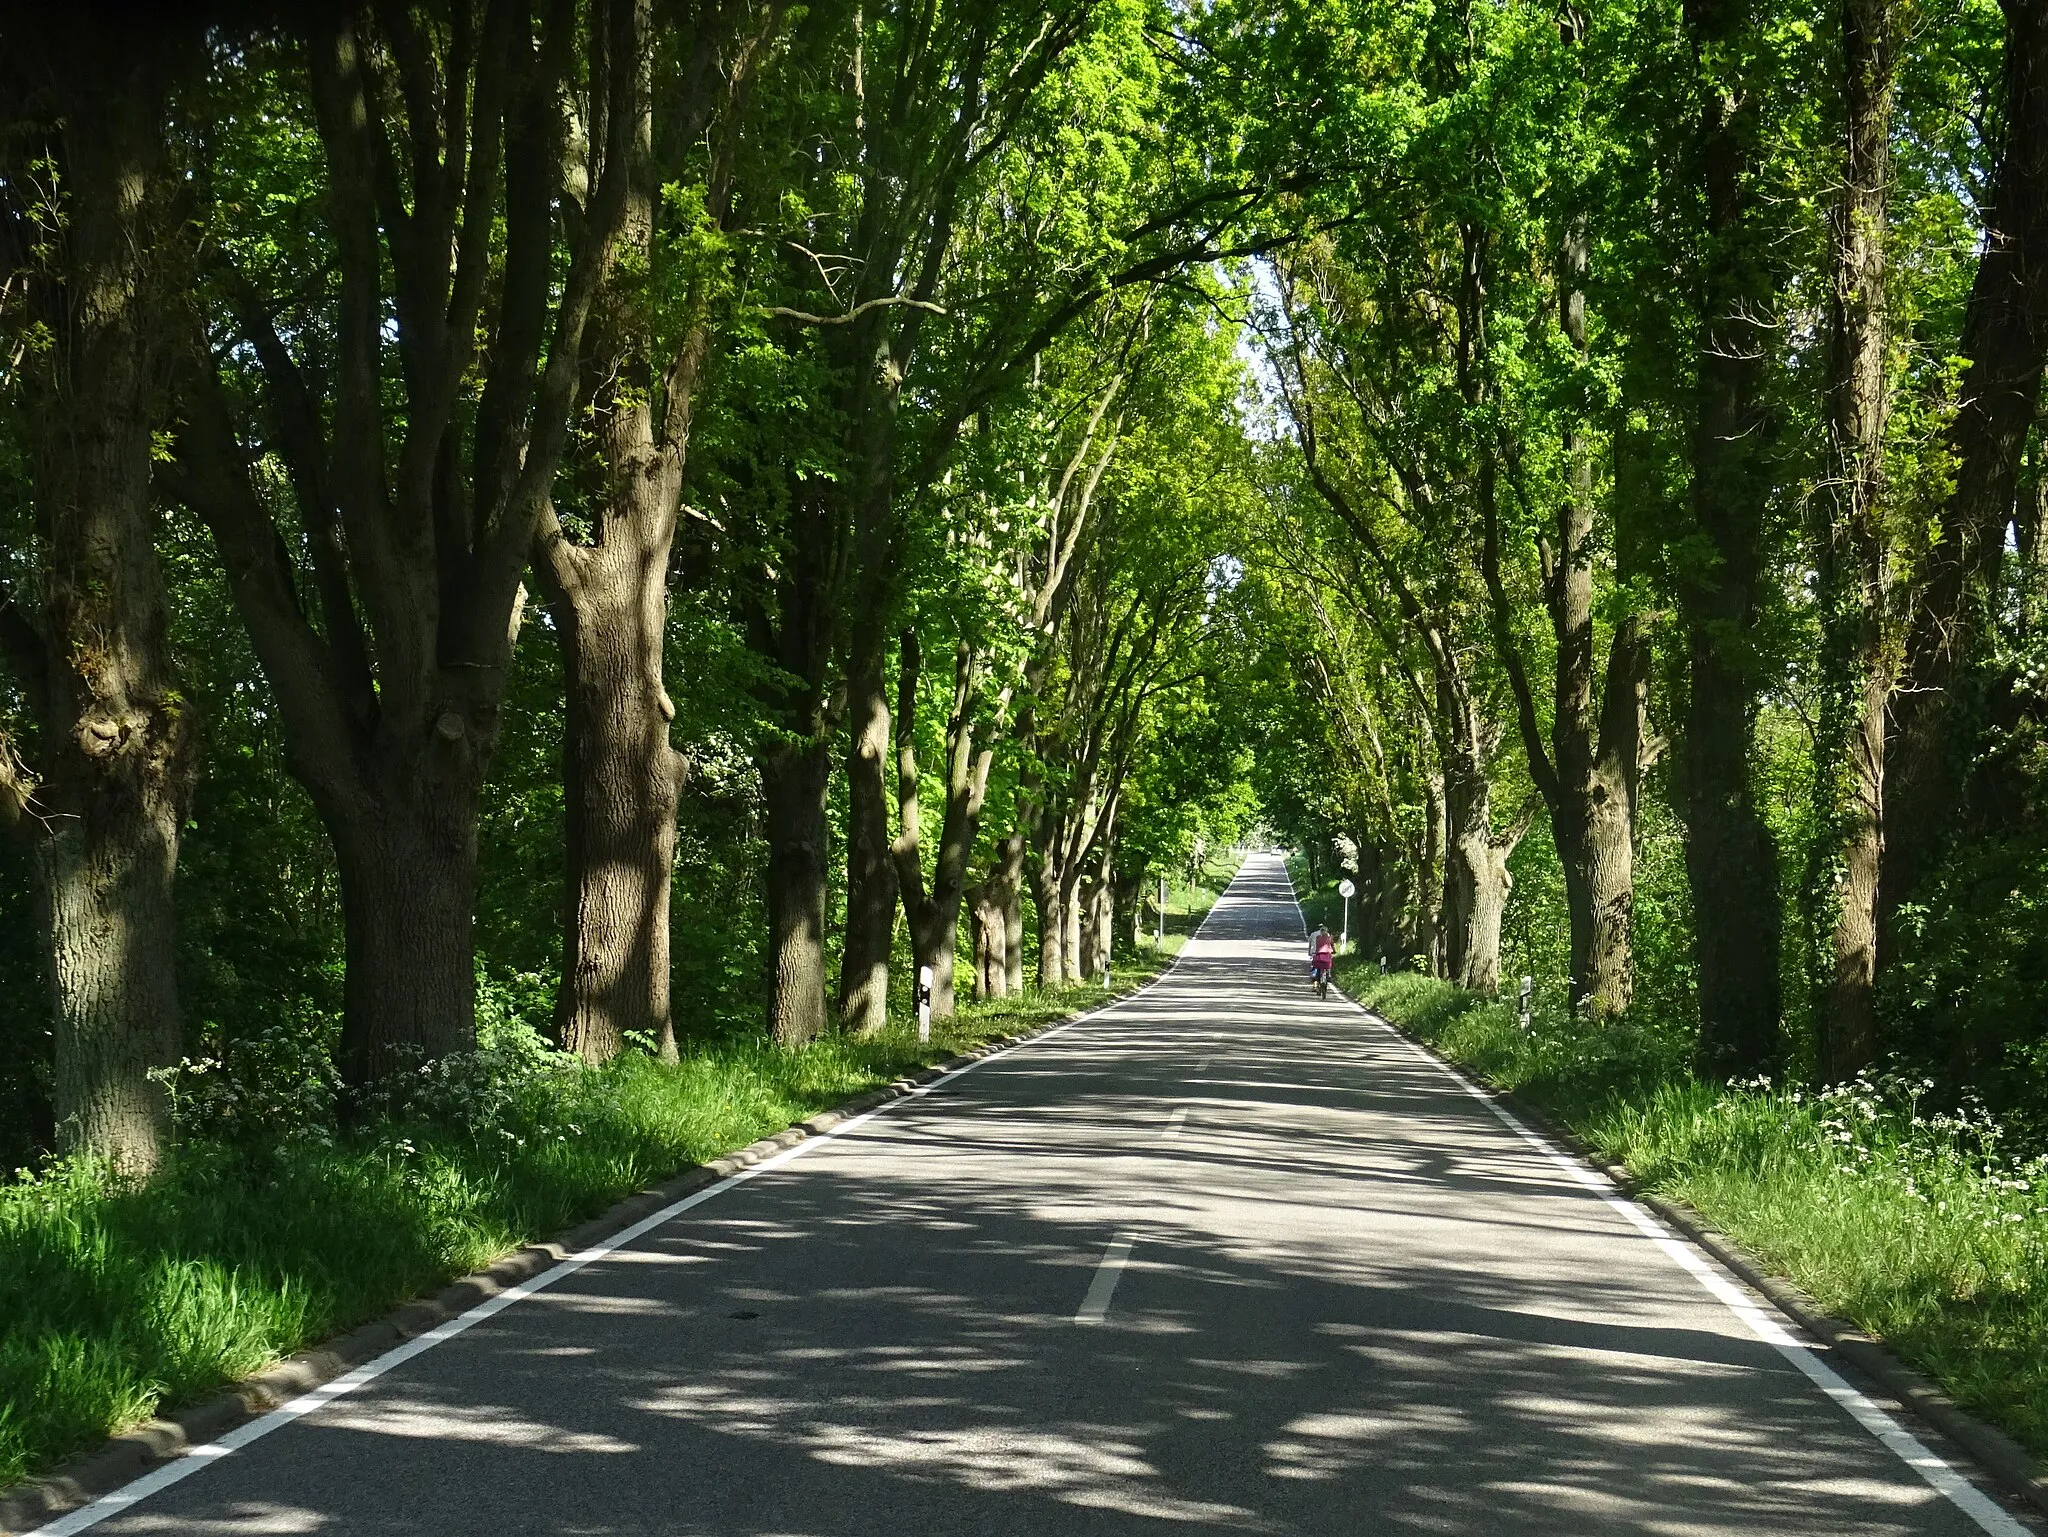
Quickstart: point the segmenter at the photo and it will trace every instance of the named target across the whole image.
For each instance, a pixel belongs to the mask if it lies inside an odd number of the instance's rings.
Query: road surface
[[[1312,999],[1300,918],[1279,859],[1255,856],[1171,975],[1147,991],[821,1141],[323,1404],[204,1460],[46,1529],[130,1533],[671,1533],[750,1537],[1162,1533],[2016,1533],[2025,1529],[1936,1463],[1951,1499],[1882,1442],[1867,1402],[1830,1400],[1826,1368],[1764,1339],[1780,1326],[1593,1177],[1534,1141],[1403,1040],[1344,1001]]]

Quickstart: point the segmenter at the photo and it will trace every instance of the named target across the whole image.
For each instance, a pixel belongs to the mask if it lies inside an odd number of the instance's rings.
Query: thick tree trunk
[[[1757,106],[1730,83],[1710,78],[1701,93],[1696,141],[1707,221],[1700,299],[1702,331],[1692,452],[1694,517],[1707,557],[1692,556],[1679,589],[1689,668],[1680,769],[1699,970],[1701,1068],[1711,1077],[1775,1072],[1780,1056],[1780,923],[1777,846],[1755,798],[1749,770],[1760,671],[1755,646],[1768,488],[1759,461],[1768,424],[1762,397],[1764,361],[1773,343],[1765,331],[1771,284],[1752,210]],[[1686,15],[1711,70],[1747,13],[1719,0],[1688,0]]]
[[[1036,985],[1040,991],[1057,991],[1063,987],[1066,973],[1064,944],[1066,930],[1062,900],[1062,882],[1058,870],[1046,856],[1039,856],[1030,873],[1031,892],[1038,921],[1038,951]]]
[[[1135,952],[1139,944],[1142,930],[1144,878],[1142,874],[1121,873],[1116,876],[1111,899],[1111,924],[1114,929],[1120,915],[1125,927],[1130,949]]]
[[[1003,917],[1005,948],[1006,991],[1009,996],[1022,996],[1024,989],[1024,937],[1023,904],[1025,853],[1025,839],[1021,830],[1014,830],[999,846],[998,895]]]
[[[654,110],[638,117],[620,246],[631,255],[620,280],[606,285],[595,308],[588,405],[597,493],[585,507],[588,543],[576,543],[552,513],[543,516],[531,564],[545,588],[563,662],[566,697],[564,759],[567,860],[562,969],[555,1010],[558,1043],[591,1063],[609,1060],[630,1032],[645,1035],[663,1061],[677,1059],[671,1001],[670,928],[676,809],[684,768],[669,739],[674,707],[663,682],[668,580],[697,386],[710,343],[708,277],[699,277],[682,298],[686,321],[666,360],[656,354],[665,332],[647,306],[645,271],[654,257],[656,209],[663,173],[654,145]],[[665,125],[675,142],[700,134],[718,93],[710,81],[723,33],[702,27],[661,99],[679,110]],[[708,206],[724,210],[729,167],[722,155],[713,162]],[[643,98],[652,108],[652,53],[640,59]],[[734,67],[738,87],[751,68],[744,52]]]
[[[1446,800],[1451,809],[1452,831],[1446,854],[1446,948],[1450,979],[1462,987],[1488,994],[1498,991],[1501,920],[1512,881],[1507,868],[1508,851],[1490,831],[1485,790],[1474,796],[1451,775]]]
[[[677,1059],[670,993],[670,902],[681,764],[668,739],[673,710],[662,681],[662,634],[666,611],[665,548],[657,561],[632,561],[637,571],[597,577],[551,602],[565,673],[564,787],[567,870],[563,971],[556,1001],[556,1035],[562,1048],[596,1064],[617,1055],[629,1031],[646,1034],[663,1060]],[[643,553],[622,538],[596,549],[594,566]]]
[[[769,933],[767,1018],[770,1033],[778,1044],[796,1047],[819,1037],[827,1027],[824,948],[827,886],[827,791],[830,769],[829,747],[823,740],[804,744],[778,743],[766,749],[757,760],[763,784],[768,852],[766,889]]]
[[[181,817],[190,765],[188,728],[182,722],[139,748],[169,761],[59,766],[33,804],[53,821],[53,834],[41,846],[37,863],[55,1023],[54,1100],[61,1145],[90,1153],[125,1175],[146,1174],[156,1166],[168,1128],[164,1090],[147,1075],[178,1060],[181,1038],[175,966],[175,917],[172,897]]]
[[[1506,861],[1520,835],[1496,836],[1492,826],[1491,787],[1487,769],[1487,729],[1459,679],[1440,676],[1438,689],[1443,792],[1447,837],[1445,847],[1445,948],[1449,978],[1462,987],[1489,994],[1499,990],[1500,923],[1511,881]]]
[[[34,259],[9,247],[4,230],[27,228],[28,210],[0,218],[0,269],[15,271],[43,343],[18,359],[40,563],[34,604],[0,601],[0,636],[40,721],[41,775],[22,823],[39,837],[36,865],[54,1025],[54,1106],[61,1145],[92,1154],[127,1176],[155,1168],[169,1128],[165,1090],[147,1075],[178,1060],[181,1037],[175,962],[174,876],[195,766],[195,727],[170,657],[167,603],[153,545],[152,434],[161,413],[159,257],[166,234],[161,83],[146,26],[90,40],[56,16],[40,20],[54,58],[48,133],[1,149],[0,175],[19,151],[52,159],[17,183],[54,188],[64,199],[62,229]]]
[[[1575,1002],[1598,1015],[1612,1015],[1628,1007],[1633,993],[1634,856],[1638,824],[1638,785],[1652,758],[1646,722],[1650,649],[1642,620],[1632,615],[1620,621],[1610,642],[1597,751],[1589,777],[1583,826],[1588,915],[1584,953],[1574,941],[1574,974],[1579,986]]]
[[[1884,516],[1884,440],[1888,405],[1885,248],[1893,71],[1890,0],[1843,0],[1846,148],[1842,195],[1835,214],[1828,421],[1833,462],[1831,516],[1821,560],[1824,690],[1816,755],[1823,807],[1833,808],[1840,873],[1833,890],[1832,962],[1820,1021],[1819,1068],[1827,1081],[1842,1081],[1870,1062],[1875,1046],[1874,988],[1878,959],[1877,898],[1884,830],[1883,788],[1888,708],[1893,678],[1886,612],[1892,583]]]
[[[475,994],[473,923],[476,887],[476,796],[457,788],[434,796],[431,787],[418,784],[372,799],[359,788],[341,804],[315,791],[336,850],[343,904],[345,941],[344,1022],[339,1061],[345,1083],[359,1090],[451,1053],[475,1047]]]
[[[974,995],[979,1001],[1008,996],[1007,940],[1004,907],[1000,887],[992,880],[969,889],[967,895],[973,923],[975,980]]]
[[[1885,823],[1878,897],[1881,926],[1889,933],[1894,917],[1943,856],[1953,834],[1979,737],[1959,692],[1982,651],[2025,439],[2035,418],[2048,342],[2048,4],[2041,0],[2007,0],[2003,133],[1991,202],[1982,212],[1987,234],[1965,314],[1960,354],[1968,360],[1948,437],[1956,475],[1936,539],[1918,581],[1906,637],[1901,686],[1893,697]]]
[[[1060,949],[1061,967],[1059,986],[1068,987],[1078,985],[1086,979],[1083,969],[1082,936],[1083,929],[1080,896],[1082,872],[1077,864],[1063,872],[1058,898],[1060,923],[1062,936]]]
[[[279,326],[259,288],[234,272],[237,373],[257,394],[264,429],[245,433],[243,391],[226,389],[209,339],[190,316],[191,371],[178,419],[177,462],[183,492],[208,523],[279,712],[291,767],[319,806],[344,874],[348,968],[343,1067],[358,1086],[409,1056],[437,1056],[474,1043],[472,923],[477,796],[498,732],[528,570],[583,397],[589,328],[626,223],[636,130],[646,115],[647,10],[630,5],[612,12],[611,68],[581,76],[602,144],[569,147],[560,106],[578,50],[540,46],[530,17],[507,11],[502,46],[462,48],[444,25],[357,7],[319,11],[297,32],[325,167],[319,216],[333,243],[332,304],[307,325]],[[407,53],[408,111],[380,111],[371,59]],[[290,482],[293,518],[281,529],[249,453],[254,444]],[[576,220],[560,220],[555,189],[599,160]],[[451,136],[478,153],[446,153]]]
[[[885,769],[890,740],[890,718],[879,657],[877,653],[849,681],[848,807],[846,917],[839,986],[839,1013],[844,1027],[857,1034],[871,1034],[886,1025],[890,966],[898,891],[897,868],[892,860]]]

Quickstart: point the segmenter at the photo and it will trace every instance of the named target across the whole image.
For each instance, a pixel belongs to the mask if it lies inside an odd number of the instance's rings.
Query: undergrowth
[[[1377,975],[1354,963],[1339,972],[1359,1000],[1490,1083],[1538,1107],[1651,1188],[1684,1200],[1768,1267],[1793,1280],[1833,1314],[1884,1340],[1963,1403],[2041,1454],[2048,1449],[2048,1159],[2014,1155],[1999,1122],[1976,1105],[1930,1110],[1923,1078],[1871,1075],[1820,1093],[1765,1081],[1711,1085],[1691,1074],[1691,1034],[1650,1021],[1597,1025],[1539,1008],[1528,1032],[1520,1028],[1513,1007],[1416,974]]]
[[[53,1160],[0,1186],[0,1485],[31,1475],[108,1435],[207,1392],[599,1211],[631,1191],[718,1156],[981,1040],[1046,1022],[1111,996],[1098,986],[969,1004],[922,1046],[904,1023],[867,1040],[832,1035],[792,1052],[753,1037],[699,1047],[670,1067],[637,1050],[600,1069],[582,1068],[511,1017],[487,1018],[479,1052],[419,1069],[384,1094],[381,1117],[354,1135],[337,1131],[325,1059],[291,1055],[302,1030],[257,1039],[228,1062],[189,1063],[173,1079],[182,1137],[167,1166],[145,1186],[123,1186],[83,1162]],[[1145,981],[1165,960],[1145,954],[1119,963],[1115,992]]]

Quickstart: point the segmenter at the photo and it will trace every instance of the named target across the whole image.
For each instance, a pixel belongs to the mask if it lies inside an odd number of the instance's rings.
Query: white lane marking
[[[1921,1478],[1991,1537],[2031,1537],[2030,1529],[2015,1519],[1783,1327],[1690,1244],[1677,1238],[1647,1208],[1625,1196],[1607,1175],[1562,1152],[1511,1114],[1492,1095],[1347,996],[1351,1006],[1413,1054],[1445,1074],[1465,1092],[1485,1105],[1508,1129],[1625,1218],[1748,1327]],[[1306,923],[1297,896],[1296,905],[1306,933]]]
[[[1112,1299],[1135,1242],[1135,1238],[1127,1233],[1118,1235],[1109,1245],[1097,1267],[1087,1292],[1073,1320],[1076,1325],[1098,1325],[1105,1321]]]
[[[1177,1137],[1185,1122],[1189,1112],[1189,1106],[1183,1104],[1175,1110],[1167,1125],[1160,1134],[1162,1139]]]
[[[598,1244],[572,1255],[547,1270],[296,1399],[213,1440],[191,1448],[172,1461],[90,1503],[32,1530],[36,1537],[70,1537],[102,1523],[248,1445],[354,1391],[521,1300],[541,1292],[701,1204],[763,1174],[776,1170],[900,1107],[953,1083],[984,1065],[1051,1040],[1135,999],[1127,994],[1013,1046],[965,1064],[905,1094],[676,1201]],[[1177,954],[1152,985],[1163,981],[1179,963]]]

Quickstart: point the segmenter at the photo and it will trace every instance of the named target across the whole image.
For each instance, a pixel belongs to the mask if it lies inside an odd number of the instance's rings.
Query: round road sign
[[[1347,878],[1340,881],[1338,891],[1342,897],[1348,898],[1354,895],[1356,889],[1354,883]]]

